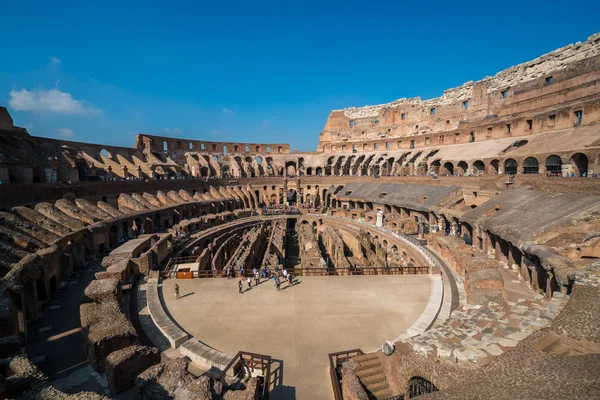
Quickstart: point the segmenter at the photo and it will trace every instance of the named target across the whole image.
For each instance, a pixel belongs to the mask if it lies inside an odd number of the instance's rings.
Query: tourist
[[[249,288],[251,288],[252,279],[250,275],[247,278],[248,289]]]
[[[259,272],[255,269],[255,285],[256,287],[259,283],[260,285],[260,276]]]
[[[277,276],[275,273],[273,276],[274,284],[274,286],[277,286]]]
[[[278,275],[278,270],[279,272],[278,265],[275,265],[274,270],[275,275]]]
[[[239,293],[242,294],[243,292],[242,287],[243,289],[242,281],[240,278],[238,282]]]
[[[176,284],[174,286],[174,291],[176,299],[180,299],[180,293],[179,286],[180,285]]]
[[[292,273],[289,273],[287,277],[288,277],[288,280],[289,286],[293,286],[293,277]]]
[[[286,278],[287,280],[288,273],[286,269],[283,269],[282,273],[285,280]]]
[[[275,279],[276,285],[276,291],[280,291],[281,290],[280,287],[281,283],[279,278],[277,275]]]
[[[242,267],[240,267],[239,271],[239,275],[240,277],[244,277],[244,272]]]

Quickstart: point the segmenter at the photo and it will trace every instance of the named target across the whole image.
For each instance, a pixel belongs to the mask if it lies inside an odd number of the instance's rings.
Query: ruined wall
[[[581,123],[588,124],[600,121],[598,102],[600,92],[596,83],[600,77],[600,35],[590,36],[587,42],[570,45],[476,82],[468,82],[459,87],[447,90],[441,97],[424,101],[419,98],[397,100],[392,103],[333,111],[330,115],[320,136],[318,152],[341,152],[406,149],[431,145],[444,145],[514,136],[527,135],[571,126],[578,121],[573,111],[581,110],[585,116]],[[557,114],[554,110],[565,109],[564,115]],[[555,115],[550,125],[548,115]],[[507,130],[507,124],[513,125]]]

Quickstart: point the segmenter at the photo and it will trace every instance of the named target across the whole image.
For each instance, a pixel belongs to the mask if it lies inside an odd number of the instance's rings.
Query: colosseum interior
[[[0,107],[0,397],[34,399],[172,398],[177,399],[453,399],[591,399],[600,397],[600,33],[585,41],[564,47],[481,80],[446,90],[439,99],[402,99],[386,104],[330,111],[315,152],[299,152],[282,143],[235,143],[177,139],[139,133],[132,148],[90,144],[34,136],[14,124],[6,108]]]

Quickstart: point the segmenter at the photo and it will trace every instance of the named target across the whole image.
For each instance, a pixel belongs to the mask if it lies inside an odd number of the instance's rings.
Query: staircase
[[[351,358],[354,362],[356,366],[355,369],[356,374],[365,388],[370,399],[386,399],[394,396],[387,380],[379,359],[376,353],[372,353],[355,356]]]

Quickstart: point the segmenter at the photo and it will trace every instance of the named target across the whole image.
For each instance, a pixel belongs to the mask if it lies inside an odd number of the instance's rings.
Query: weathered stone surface
[[[394,352],[395,348],[394,344],[392,343],[393,342],[387,341],[382,345],[382,349],[383,353],[387,356],[389,356]]]
[[[110,301],[115,302],[119,300],[121,283],[118,279],[110,278],[91,281],[84,291],[84,302],[108,302]]]
[[[106,376],[108,381],[109,389],[112,394],[120,393],[126,390],[132,386],[137,376],[150,367],[160,362],[160,351],[156,348],[135,345],[112,352],[106,359]]]

